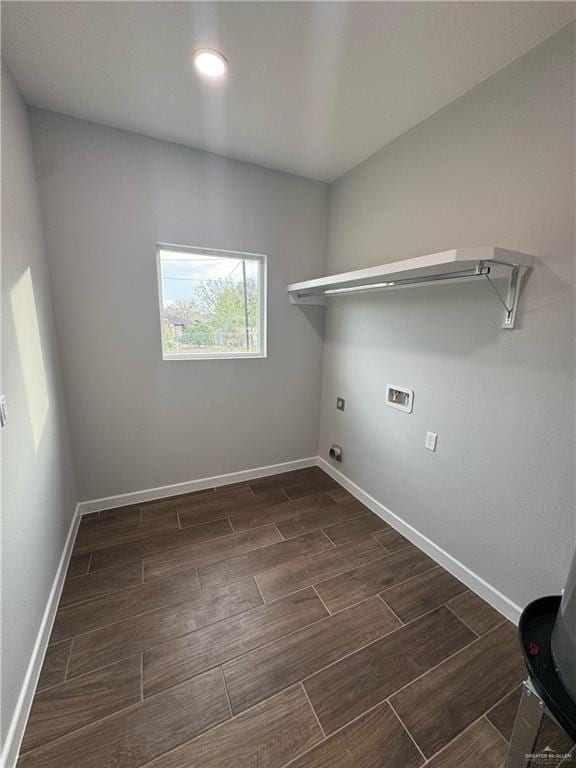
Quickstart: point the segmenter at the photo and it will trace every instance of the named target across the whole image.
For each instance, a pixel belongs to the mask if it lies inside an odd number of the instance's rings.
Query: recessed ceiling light
[[[222,79],[226,74],[228,66],[228,62],[224,56],[216,50],[208,49],[197,49],[193,55],[193,61],[196,68],[200,74],[207,78],[214,80]]]

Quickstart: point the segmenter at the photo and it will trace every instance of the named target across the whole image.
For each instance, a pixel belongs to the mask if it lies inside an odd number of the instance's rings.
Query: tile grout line
[[[125,544],[129,545],[133,543],[137,543],[139,541],[144,541],[150,538],[153,538],[157,533],[156,531],[152,531],[149,536],[142,537],[141,539],[135,539],[132,543],[132,541],[125,542],[121,542],[117,544],[112,544],[106,547],[103,547],[98,550],[100,552],[115,548],[116,547]],[[225,518],[216,518],[215,520],[211,520],[204,523],[200,523],[195,526],[185,526],[180,529],[185,530],[186,528],[195,527],[199,525],[203,525],[211,523],[221,519],[227,519]],[[270,523],[265,523],[261,525],[254,526],[254,528],[246,529],[246,531],[264,527],[267,525],[270,525]],[[233,528],[231,533],[226,534],[223,536],[212,537],[215,538],[225,538],[236,533]],[[188,546],[194,546],[194,544],[189,544],[185,545],[178,545],[173,549],[180,549],[184,548]],[[323,529],[317,529],[320,531],[325,535],[334,546],[338,546],[329,538]],[[92,573],[98,572],[102,570],[106,570],[107,568],[114,567],[114,565],[108,566],[104,569],[100,569],[97,571],[92,571]],[[175,513],[179,519],[180,512],[176,509]],[[309,494],[309,496],[316,496],[319,492],[314,492],[316,493]],[[369,510],[366,510],[371,514],[377,517],[376,515]],[[289,497],[287,496],[288,501],[294,501]],[[142,507],[140,507],[140,511],[142,515]],[[273,504],[269,506],[272,507],[277,505]],[[121,563],[115,565],[120,565],[125,564],[121,562]],[[169,532],[170,528],[165,531]],[[355,542],[350,542],[348,543],[352,544]],[[267,507],[262,508],[267,510]],[[297,516],[297,512],[294,516]],[[147,556],[153,556],[152,554]],[[134,559],[140,559],[139,557]],[[90,567],[93,565],[90,563]],[[300,497],[303,498],[308,498],[306,497]],[[284,493],[283,489],[279,489],[283,491]],[[177,528],[173,530],[178,530]],[[345,544],[341,546],[346,546]],[[284,540],[284,537],[281,538]],[[299,500],[301,499],[297,499],[297,501]],[[285,503],[287,502],[282,502]],[[168,551],[170,550],[165,550]],[[140,556],[143,557],[145,556]]]
[[[380,593],[376,596],[383,602],[386,607],[392,614],[400,623],[401,626],[405,626],[406,624],[398,615],[387,602],[383,598],[381,593]]]
[[[283,595],[278,598],[276,598],[273,600],[266,603],[261,592],[259,584],[257,582],[256,576],[260,574],[254,574],[249,578],[252,578],[260,595],[262,600],[263,600],[263,604],[268,604],[274,602],[277,600],[284,598],[282,597],[287,597],[310,587],[312,587],[314,590],[318,595],[319,599],[321,599],[316,589],[315,585],[309,585],[298,590],[295,590],[287,595]],[[346,610],[348,610],[355,607],[368,600],[375,597],[380,597],[379,593],[375,593],[377,594],[371,595],[360,600],[333,613],[332,612],[331,614],[329,610],[329,616],[325,617],[322,617],[325,619],[338,614]],[[63,640],[57,642],[64,642],[69,639],[73,639],[72,640],[76,637],[80,637],[84,635],[90,634],[92,632],[98,631],[105,628],[121,622],[125,620],[126,619],[118,619],[120,620],[102,626],[84,633],[80,633],[79,635],[74,635],[68,638],[64,638]],[[437,606],[422,614],[411,621],[415,621],[419,619],[443,606]],[[153,611],[145,611],[141,613],[135,615],[134,617],[129,617],[132,618],[137,618],[137,617],[151,613],[157,610],[163,610],[163,608],[155,609],[151,610]],[[313,622],[310,624],[305,626],[298,629],[293,631],[296,632],[306,628],[317,622]],[[418,576],[423,574],[417,574],[417,575],[406,580],[406,581],[410,581]],[[317,674],[317,672],[322,671],[328,667],[323,667],[322,669],[312,674]],[[412,622],[407,622],[405,625],[403,622],[402,626],[406,626]],[[88,670],[93,672],[95,669],[99,669],[103,667],[97,667],[92,670]],[[396,631],[402,627],[397,627],[397,628],[393,630],[391,631]],[[238,658],[243,655],[246,655],[244,654],[239,654],[241,655],[233,658]],[[175,609],[178,607],[176,603],[173,607]],[[286,637],[294,633],[288,633],[289,634],[282,637]],[[346,656],[341,658],[345,658],[352,654],[346,654]],[[219,621],[215,622],[212,622],[215,624],[220,623]],[[407,582],[399,582],[399,584],[403,584]],[[251,608],[247,608],[246,611],[252,610],[251,609]],[[183,635],[177,635],[174,637],[180,637]],[[332,666],[333,663],[337,663],[338,662],[334,662],[331,664],[327,666]],[[379,639],[385,635],[383,635],[376,639],[378,640]],[[158,646],[150,646],[150,648],[156,647]],[[252,606],[252,608],[259,607],[257,606]],[[220,621],[224,621],[227,619],[223,619]],[[244,614],[245,611],[240,612]],[[354,651],[350,653],[354,653],[357,651]],[[105,665],[103,666],[109,666],[109,664]],[[387,605],[384,600],[382,601]],[[460,620],[457,616],[456,619]],[[423,573],[427,573],[429,571],[427,571]],[[158,579],[159,582],[162,579]],[[339,661],[343,659],[340,659],[336,661]],[[184,633],[187,634],[192,634],[190,633]],[[277,642],[275,641],[269,641],[272,642]],[[233,618],[231,617],[226,617],[229,618]],[[371,642],[376,642],[376,640],[374,641]],[[265,647],[263,646],[258,646],[261,647]],[[331,550],[327,550],[325,551],[329,551]],[[165,578],[169,578],[171,577],[167,577]],[[397,586],[399,585],[395,585],[393,586]],[[211,625],[207,625],[205,626],[209,626]],[[170,641],[166,641],[164,642],[168,642]],[[367,646],[363,646],[361,647],[365,647]],[[148,650],[150,649],[146,649],[144,650]],[[361,649],[357,649],[355,650],[359,650]],[[321,621],[322,619],[318,620]],[[162,645],[163,643],[159,644]],[[267,644],[264,645],[268,645],[268,642]],[[370,642],[368,645],[371,644]],[[320,554],[322,553],[317,553]],[[371,561],[374,562],[376,561]],[[438,566],[433,566],[436,567]],[[350,569],[353,570],[355,569]],[[260,572],[263,573],[265,572]],[[341,575],[343,574],[338,574]],[[247,578],[249,577],[244,577]],[[321,583],[323,582],[318,582]],[[201,582],[200,585],[201,587]],[[388,634],[390,633],[385,633]],[[479,638],[474,638],[477,639]]]
[[[448,742],[442,747],[430,756],[430,758],[427,758],[426,765],[440,754],[446,750],[463,734],[483,719],[492,726],[496,732],[507,745],[509,742],[489,720],[486,716],[488,712],[497,706],[516,689],[512,688],[511,690],[506,692],[506,694],[499,699],[490,709],[484,712],[470,723]]]
[[[467,649],[479,641],[482,638],[475,637],[469,642],[464,645],[456,651],[448,656],[437,664],[416,677],[386,697],[387,700],[400,693],[414,683],[420,680],[449,660],[456,656],[463,651]]]
[[[327,665],[304,677],[300,680],[290,684],[289,686],[300,683],[303,684],[308,680],[316,675],[321,673],[353,655],[363,650],[390,635],[408,626],[412,623],[444,606],[437,606],[408,623],[395,628],[378,636],[378,637],[346,654]],[[227,660],[222,665],[235,661],[248,655],[254,651],[263,649],[277,642],[293,635],[323,621],[326,621],[338,614],[330,614],[284,635],[280,638],[270,641],[238,655]],[[389,697],[395,695],[409,685],[422,677],[450,658],[471,645],[479,639],[475,637],[467,644],[448,656],[436,665],[412,680],[408,683],[392,693],[387,697],[379,702],[387,701]],[[376,594],[371,596],[343,610],[347,610],[370,600],[378,597]],[[276,695],[279,691],[271,695]],[[285,688],[280,690],[287,690]]]
[[[375,639],[346,654],[340,658],[311,674],[306,676],[302,681],[304,682],[314,676],[321,673],[348,658],[387,637],[407,627],[411,624],[432,613],[444,606],[437,606],[426,613],[407,623],[393,629],[379,636]],[[472,640],[431,668],[392,693],[388,696],[394,696],[406,687],[437,667],[469,646],[476,642],[479,638],[474,637]],[[365,602],[379,596],[375,595],[365,599]],[[382,701],[386,700],[390,697],[385,697]],[[337,613],[330,616],[337,616]],[[353,608],[361,603],[357,603]]]
[[[495,725],[491,722],[487,716],[487,712],[485,712],[482,717],[484,718],[487,724],[507,746],[509,745],[509,742],[503,735]],[[481,719],[483,718],[478,718]],[[467,726],[470,727],[472,726]]]
[[[234,718],[234,713],[232,707],[231,701],[227,685],[222,664],[218,666],[220,672],[224,691],[229,711],[230,715],[230,719]]]
[[[336,736],[342,731],[372,712],[383,704],[385,700],[377,703],[371,706],[363,712],[352,719],[343,725],[340,726],[329,734],[325,739],[313,745],[299,754],[292,758],[286,763],[282,764],[281,768],[288,768],[297,760],[307,755],[315,749]],[[419,768],[423,768],[421,765]]]
[[[321,597],[317,590],[315,585],[311,585],[316,595],[324,607],[327,612],[328,616],[333,615],[332,613]]]
[[[360,600],[333,613],[328,612],[328,616],[323,617],[314,622],[299,628],[287,634],[281,637],[287,637],[296,632],[307,628],[318,622],[339,614],[347,610],[354,608],[363,603],[371,599],[378,598],[381,596],[377,593],[366,597]],[[323,602],[320,597],[314,585],[308,585],[292,592],[269,601],[265,601],[261,592],[260,586],[257,581],[257,576],[260,574],[254,574],[249,577],[243,577],[247,579],[252,578],[255,584],[262,599],[264,605],[268,605],[282,599],[298,593],[307,589],[312,588],[318,595],[319,599]],[[125,619],[118,619],[120,620],[96,628],[87,632],[81,633],[56,642],[64,642],[78,637],[82,637],[109,627],[127,620]],[[442,605],[435,607],[411,620],[410,622],[402,623],[401,627],[397,627],[391,632],[399,630],[403,626],[407,626],[411,623],[420,619],[432,612],[439,609]],[[210,624],[207,624],[206,627],[214,625],[227,620],[236,616],[247,612],[251,610],[260,607],[259,605],[257,606],[252,606],[242,611],[238,614],[233,614],[232,616],[226,617]],[[130,619],[137,618],[150,613],[164,609],[164,607],[157,608],[150,611],[145,611],[130,617]],[[194,630],[188,633],[184,633],[184,635],[176,635],[168,640],[162,642],[158,645],[162,645],[174,639],[188,635],[199,630]],[[116,662],[110,662],[110,664],[103,665],[103,667],[96,667],[88,671],[95,671],[96,669],[100,669],[106,666],[111,666],[109,665]],[[262,646],[258,646],[258,648],[262,648],[280,639],[279,637],[277,640],[270,641]],[[333,662],[325,667],[317,671],[322,671],[330,666],[335,663],[343,659],[340,659],[335,662]],[[239,658],[251,652],[249,651],[232,658],[235,659]],[[166,608],[177,609],[178,607],[178,603],[173,606],[166,606]],[[159,646],[157,645],[153,645],[143,650],[146,651]],[[385,635],[381,635],[375,640],[367,644],[368,645],[372,644],[372,642],[375,642],[379,639]],[[341,658],[345,658],[353,653],[357,652],[354,651]],[[201,592],[203,591],[202,586],[200,581],[200,586]],[[412,577],[406,581],[408,581],[416,577]],[[80,676],[76,676],[71,679],[73,679]],[[312,675],[306,677],[305,680]],[[402,584],[406,582],[400,582]],[[365,645],[361,648],[366,647]],[[233,583],[238,583],[237,581]],[[203,629],[203,627],[198,629]],[[389,634],[388,632],[384,634]],[[325,609],[329,610],[328,608]],[[82,674],[88,674],[87,673]],[[317,674],[316,673],[311,674]]]
[[[80,608],[80,606],[86,606],[99,600],[109,599],[119,594],[124,594],[131,590],[136,590],[148,585],[150,582],[135,584],[90,597],[76,602],[58,606],[58,612],[62,611],[66,612],[69,610]],[[169,606],[169,604],[154,608],[142,608],[139,612],[116,620],[79,634],[85,634],[125,620],[158,610]],[[159,582],[170,579],[178,580],[188,578],[192,571],[196,571],[197,576],[197,568],[192,566],[184,572],[170,575],[155,581]],[[55,642],[62,642],[78,635],[70,635],[72,636],[62,638]],[[188,595],[184,594],[182,600]],[[249,577],[244,577],[241,581]],[[185,587],[181,588],[185,592]],[[178,603],[173,604],[178,606]]]
[[[446,608],[458,619],[472,632],[478,637],[478,638],[482,636],[475,629],[470,626],[466,620],[458,615],[450,606],[448,601],[446,604]],[[497,622],[499,623],[495,626],[499,626],[502,622]],[[493,630],[496,627],[492,627]],[[460,593],[463,594],[465,593]],[[457,596],[458,597],[461,595]]]
[[[179,638],[181,638],[211,626],[214,626],[223,622],[229,619],[234,618],[251,610],[262,606],[262,604],[257,604],[229,616],[217,620],[190,632],[175,635],[168,640],[165,640],[155,645],[148,646],[140,651],[132,653],[127,656],[121,657],[111,662],[105,663],[104,665],[92,668],[69,679],[73,680],[85,675],[110,666],[119,661],[136,656],[139,653],[144,653]],[[114,622],[113,624],[108,624],[103,627],[76,635],[71,638],[67,638],[64,640],[58,641],[58,643],[64,642],[86,636],[94,632],[100,631],[100,629],[105,629],[110,627],[117,623],[120,623],[127,620],[127,619],[123,619],[118,622]],[[177,610],[182,606],[176,605],[172,606],[168,606],[169,610]],[[148,614],[137,614],[137,615],[128,619],[136,618]],[[163,608],[154,610],[164,610]],[[173,685],[168,687],[174,687]],[[213,669],[214,667],[209,668]],[[151,611],[150,613],[155,611]]]
[[[108,598],[129,589],[133,589],[144,585],[143,575],[142,575],[140,583],[127,585],[120,588],[116,585],[112,586],[106,591],[90,596],[84,596],[76,600],[62,604],[61,601],[58,605],[58,611],[63,610],[72,609],[103,598]],[[104,573],[112,568],[101,571],[85,575],[92,576],[96,573]],[[135,561],[125,564],[126,567],[135,565],[138,561]],[[72,581],[85,577],[79,576],[69,580]],[[125,566],[113,566],[113,568],[120,568]],[[142,574],[143,574],[143,564],[142,566]]]
[[[283,536],[287,539],[295,538],[300,535],[304,535],[304,533],[309,533],[316,530],[320,530],[326,535],[326,529],[329,530],[334,527],[352,522],[368,515],[365,511],[355,516],[351,517],[326,525],[311,529],[302,533],[295,534],[294,536],[289,537]],[[320,507],[308,511],[297,513],[291,518],[278,521],[280,523],[289,522],[298,518],[304,518],[304,522],[306,519],[306,515],[319,511],[330,510],[331,506]],[[387,554],[392,554],[380,543],[375,540],[378,545],[382,547]],[[332,506],[338,506],[336,503]],[[339,546],[336,543],[335,546]],[[354,543],[353,541],[349,543]]]
[[[276,600],[310,586],[319,585],[334,578],[338,577],[357,569],[371,564],[377,560],[382,559],[389,553],[379,554],[374,559],[360,565],[356,565],[343,571],[340,571],[318,581],[307,584],[289,592],[277,596],[270,601]],[[332,547],[315,553],[311,553],[295,557],[294,560],[314,559],[327,553],[331,553],[338,549],[343,549],[347,547],[353,548],[367,542],[367,539],[362,539],[361,541],[340,547]],[[289,561],[280,565],[258,572],[258,576],[267,574],[288,567],[292,561]],[[408,581],[416,577],[410,577]]]
[[[319,727],[324,740],[327,736],[312,703],[306,690],[302,682],[299,683],[299,684],[310,707],[313,715]]]
[[[255,584],[257,590],[259,594],[262,601],[262,605],[267,605],[266,601],[265,601],[259,585],[256,578],[256,575],[253,575],[252,578]],[[261,606],[256,606],[259,607]]]
[[[135,560],[149,558],[169,553],[187,549],[202,544],[208,544],[214,541],[224,541],[235,535],[237,536],[246,533],[252,533],[263,528],[272,527],[274,524],[266,523],[244,531],[236,532],[228,532],[223,535],[214,537],[197,542],[190,542],[183,544],[179,543],[173,547],[144,555],[141,554],[128,561],[122,561],[91,572],[92,573],[98,573],[104,570],[126,564]],[[126,542],[126,544],[134,544],[151,539],[159,532],[152,532],[150,536],[131,542]],[[118,544],[98,550],[98,552],[104,552],[117,546],[123,546],[122,544]],[[178,529],[161,531],[164,533],[172,533],[178,531]],[[189,526],[181,530],[185,530],[196,526]],[[209,524],[217,521],[210,521],[206,523],[200,525]],[[271,544],[261,545],[264,546],[271,546]],[[262,547],[256,547],[257,550]],[[219,518],[221,520],[226,518]]]
[[[348,727],[381,706],[384,702],[389,705],[396,716],[396,712],[386,699],[380,701],[368,708],[366,710],[332,732],[326,737],[326,742]],[[308,754],[325,742],[321,740],[303,752],[292,758],[286,763],[282,764],[281,768],[287,768],[300,758]],[[462,731],[440,750],[434,754],[431,758],[425,758],[427,765],[437,754],[445,749],[466,730],[473,725],[479,720],[487,714],[485,713]],[[502,698],[491,707],[489,711],[500,704],[515,688],[507,692]],[[404,727],[411,739],[412,738],[407,728]],[[416,745],[420,754],[423,754],[417,744]],[[424,764],[418,768],[425,768]]]
[[[386,701],[396,718],[412,742],[423,759],[422,765],[426,764],[427,759],[425,755],[407,727],[390,701],[387,698]]]
[[[275,522],[272,524],[275,529],[280,537],[280,541],[286,541],[288,540],[282,533],[278,527],[277,522]],[[302,534],[305,535],[307,534]]]
[[[144,700],[144,653],[142,652],[139,654],[140,658],[140,701],[143,702]]]
[[[72,655],[73,650],[74,638],[70,638],[70,646],[68,650],[68,654],[66,662],[64,674],[64,678],[61,684],[68,681],[68,676]]]

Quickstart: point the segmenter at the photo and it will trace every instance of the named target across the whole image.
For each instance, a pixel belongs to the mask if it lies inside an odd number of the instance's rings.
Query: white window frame
[[[160,333],[160,345],[163,361],[182,361],[258,359],[267,357],[267,296],[268,292],[267,271],[267,256],[263,254],[217,249],[179,245],[170,243],[156,243],[156,261],[159,307]],[[251,353],[220,353],[206,354],[202,353],[189,355],[169,354],[164,351],[163,335],[164,331],[163,316],[164,309],[163,294],[161,260],[160,251],[169,251],[188,252],[192,255],[199,254],[204,254],[214,257],[245,259],[260,262],[260,300],[259,304],[260,316],[259,338],[260,344],[260,351]]]

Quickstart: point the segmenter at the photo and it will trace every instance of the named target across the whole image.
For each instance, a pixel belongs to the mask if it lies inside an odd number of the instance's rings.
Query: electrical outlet
[[[344,411],[345,409],[345,400],[341,397],[337,397],[336,405],[338,410]]]
[[[0,427],[4,427],[8,422],[8,413],[7,408],[6,399],[5,395],[0,395]]]
[[[437,440],[438,435],[428,430],[426,434],[425,444],[425,448],[433,452],[437,451],[436,450]]]

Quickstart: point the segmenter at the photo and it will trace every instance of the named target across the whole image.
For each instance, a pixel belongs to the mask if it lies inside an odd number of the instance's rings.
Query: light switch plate
[[[428,430],[426,434],[425,444],[425,448],[433,452],[437,451],[436,450],[437,440],[438,435]]]

